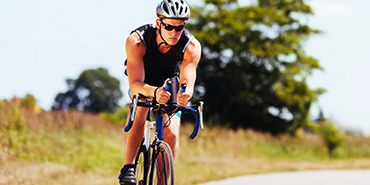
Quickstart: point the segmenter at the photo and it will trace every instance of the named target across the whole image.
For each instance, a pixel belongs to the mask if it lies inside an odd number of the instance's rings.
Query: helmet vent
[[[177,13],[176,12],[173,6],[171,6],[171,9],[173,13]]]
[[[168,8],[166,4],[163,4],[163,9],[168,15],[169,11]]]
[[[179,14],[182,14],[183,8],[184,7],[180,7]]]
[[[180,8],[179,7],[179,3],[177,2],[174,4],[176,5],[176,9]]]

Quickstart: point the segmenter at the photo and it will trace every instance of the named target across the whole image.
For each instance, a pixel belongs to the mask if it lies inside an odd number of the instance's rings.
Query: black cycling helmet
[[[163,1],[159,3],[156,9],[157,16],[161,19],[165,18],[174,19],[178,19],[185,20],[189,19],[190,15],[190,9],[184,0],[163,0]]]

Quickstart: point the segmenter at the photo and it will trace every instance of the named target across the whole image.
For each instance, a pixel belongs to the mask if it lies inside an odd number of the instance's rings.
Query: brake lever
[[[200,128],[203,129],[204,129],[203,122],[203,110],[204,102],[202,101],[201,100],[198,104],[198,110],[200,122]]]

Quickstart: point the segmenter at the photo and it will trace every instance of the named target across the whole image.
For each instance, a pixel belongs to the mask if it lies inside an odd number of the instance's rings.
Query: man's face
[[[184,29],[185,23],[185,21],[184,20],[172,19],[161,19],[163,20],[157,19],[156,23],[158,28],[162,28],[161,29],[162,36],[166,42],[170,45],[175,45],[179,40]]]

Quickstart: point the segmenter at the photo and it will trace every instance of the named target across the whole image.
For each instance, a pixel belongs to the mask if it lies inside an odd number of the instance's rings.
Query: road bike
[[[135,116],[137,106],[150,108],[145,124],[145,128],[144,135],[136,156],[135,162],[136,178],[138,185],[175,185],[175,174],[173,154],[170,147],[163,139],[164,119],[163,115],[166,114],[170,117],[179,111],[193,114],[195,118],[194,130],[190,136],[192,140],[198,135],[199,128],[203,129],[203,102],[201,101],[196,105],[196,109],[189,107],[185,107],[174,104],[159,104],[154,100],[150,100],[135,93],[130,108],[129,122],[128,123],[124,130],[127,132],[131,129]],[[168,81],[165,87],[166,91],[170,91],[171,85],[171,81]],[[186,85],[184,83],[181,87],[181,92],[185,92]],[[155,117],[155,121],[151,121],[151,112]],[[153,138],[151,132],[155,128],[155,133]]]

